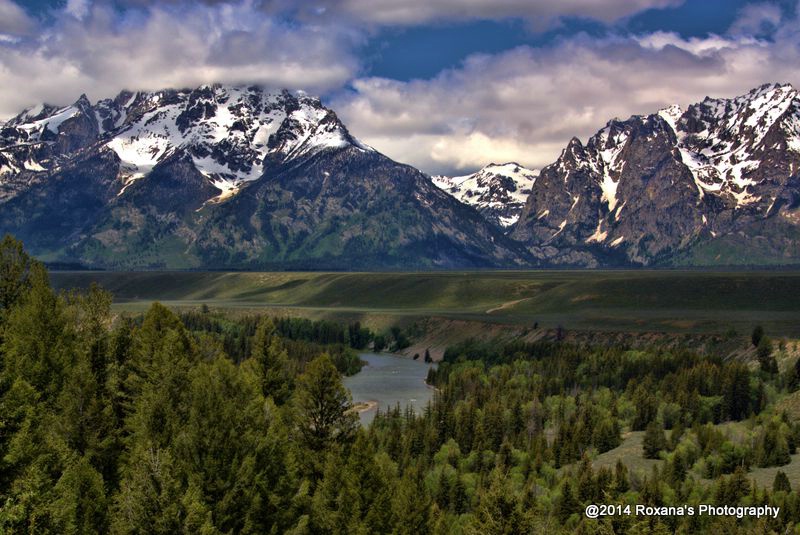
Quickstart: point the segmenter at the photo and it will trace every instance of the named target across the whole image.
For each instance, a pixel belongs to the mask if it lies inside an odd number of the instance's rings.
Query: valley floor
[[[419,324],[422,332],[409,354],[429,348],[436,358],[447,345],[467,337],[523,337],[533,340],[562,331],[566,336],[584,338],[598,332],[617,341],[628,341],[630,336],[646,343],[664,336],[735,338],[748,335],[754,325],[762,325],[773,337],[800,338],[800,272],[627,271],[503,271],[394,273],[238,272],[52,272],[51,281],[59,289],[84,288],[95,282],[114,293],[117,311],[142,311],[155,299],[171,307],[186,308],[203,306],[234,312],[268,311],[273,315],[287,315],[360,322],[374,328]]]

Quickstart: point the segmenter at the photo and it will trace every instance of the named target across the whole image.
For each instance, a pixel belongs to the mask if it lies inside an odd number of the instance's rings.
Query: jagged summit
[[[561,259],[565,263],[599,265],[613,258],[644,264],[658,263],[711,240],[740,233],[750,235],[753,223],[778,214],[777,222],[793,225],[799,198],[797,173],[800,162],[800,97],[790,84],[766,84],[732,100],[708,98],[683,110],[678,106],[669,106],[652,115],[610,121],[584,145],[577,139],[571,140],[557,161],[543,170],[511,236],[530,244],[535,255]],[[794,237],[770,230],[761,242],[772,242],[769,254],[794,255],[783,248],[794,243]],[[719,254],[719,262],[736,260]]]
[[[712,99],[707,97],[702,103],[691,106],[677,120],[670,124],[675,132],[683,162],[690,168],[700,195],[710,194],[720,196],[740,207],[758,203],[764,198],[755,191],[761,180],[757,172],[762,163],[777,152],[800,151],[800,99],[796,90],[789,84],[773,84],[759,87],[742,96],[732,99]],[[788,175],[796,174],[796,166],[786,170]]]
[[[116,98],[102,100],[93,106],[83,94],[74,104],[64,107],[41,105],[26,111],[9,121],[0,134],[0,147],[6,155],[5,165],[0,170],[0,176],[12,175],[23,170],[37,172],[51,169],[75,150],[99,144],[113,151],[121,162],[120,177],[123,191],[132,183],[151,172],[157,165],[178,152],[187,153],[198,171],[220,191],[220,199],[232,195],[246,182],[257,179],[264,173],[267,162],[280,163],[310,155],[322,150],[352,146],[362,150],[372,150],[354,138],[331,110],[324,107],[318,99],[285,91],[274,93],[256,87],[205,85],[195,89],[131,93],[123,90]]]
[[[68,106],[38,105],[0,125],[0,230],[21,236],[35,253],[57,260],[110,268],[374,268],[563,265],[574,266],[800,264],[800,95],[790,84],[767,84],[733,99],[708,98],[687,107],[669,106],[652,114],[612,120],[585,142],[572,137],[556,161],[537,172],[514,163],[492,164],[469,176],[432,177],[393,161],[355,139],[336,115],[317,99],[301,93],[271,92],[255,87],[207,85],[194,89],[128,92],[92,104],[84,95]]]
[[[20,236],[32,251],[56,260],[113,269],[153,268],[280,269],[289,267],[311,269],[490,266],[517,266],[526,253],[473,210],[436,188],[422,172],[391,160],[354,138],[333,111],[314,98],[301,93],[269,92],[256,87],[205,85],[195,89],[128,92],[91,104],[84,96],[65,108],[42,105],[19,114],[0,130],[0,229]]]
[[[433,176],[432,180],[438,187],[449,193],[463,203],[474,206],[490,221],[501,227],[509,227],[517,221],[539,171],[525,168],[514,162],[503,164],[491,163],[475,173],[469,175],[455,177]]]

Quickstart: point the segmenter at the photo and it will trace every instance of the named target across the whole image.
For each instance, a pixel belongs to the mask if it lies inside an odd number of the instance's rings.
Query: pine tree
[[[615,466],[614,477],[614,491],[619,494],[624,494],[630,489],[630,485],[627,466],[623,463],[621,459],[618,459]]]
[[[357,415],[351,411],[352,405],[349,391],[343,386],[339,373],[326,353],[309,363],[304,373],[298,378],[295,396],[295,403],[297,410],[297,422],[305,446],[315,452],[323,451],[333,442],[343,443],[350,440],[357,426]]]
[[[2,350],[4,359],[4,375],[10,380],[20,379],[28,382],[43,396],[42,401],[53,401],[61,389],[68,370],[74,360],[76,349],[76,335],[74,327],[68,321],[65,302],[50,287],[47,273],[40,265],[34,264],[30,271],[30,289],[16,306],[10,310],[5,328]]]
[[[259,323],[252,344],[252,358],[262,378],[261,382],[262,392],[265,397],[272,397],[276,404],[281,405],[287,401],[290,396],[292,387],[292,376],[289,366],[288,354],[284,347],[271,319],[266,318]]]
[[[452,488],[450,502],[451,507],[454,513],[458,515],[466,513],[469,508],[468,498],[466,488],[466,487],[459,472],[455,477],[455,481]]]
[[[525,518],[521,510],[517,493],[511,488],[509,480],[506,474],[497,468],[492,474],[489,486],[480,497],[473,524],[470,527],[469,533],[492,535],[511,535],[527,532],[524,522]]]
[[[676,488],[685,481],[687,470],[687,466],[683,455],[679,450],[672,455],[667,464],[665,471],[671,485]]]
[[[667,447],[667,441],[662,425],[656,420],[652,420],[646,429],[643,441],[643,447],[644,457],[648,459],[658,459],[660,453]]]
[[[620,433],[618,425],[612,418],[604,418],[595,426],[592,438],[592,443],[599,453],[605,452],[615,448],[620,445],[621,441]]]
[[[721,485],[724,490],[717,503],[721,505],[737,505],[741,499],[748,495],[751,491],[751,485],[747,477],[746,472],[742,466],[737,466],[733,474]]]
[[[577,498],[580,503],[593,503],[596,497],[599,493],[597,488],[591,461],[588,456],[584,453],[578,468],[578,481]]]
[[[0,326],[5,322],[8,313],[23,297],[30,289],[32,285],[32,275],[34,270],[41,271],[43,266],[31,258],[25,251],[21,242],[6,234],[0,243]]]
[[[663,492],[660,474],[657,464],[652,467],[651,473],[645,480],[643,487],[640,492],[640,498],[642,502],[651,505],[663,505]]]
[[[243,503],[237,503],[235,488],[242,465],[258,446],[259,436],[264,433],[262,416],[264,407],[257,385],[248,382],[241,371],[227,358],[221,356],[210,362],[199,362],[189,373],[190,382],[186,398],[187,409],[179,434],[173,438],[171,449],[177,473],[182,475],[199,490],[195,503],[205,503],[213,517],[215,526],[224,532],[241,530],[245,514]]]
[[[754,454],[756,463],[759,467],[780,466],[787,464],[791,461],[790,451],[785,426],[771,419],[762,430],[757,440]]]
[[[575,497],[571,482],[569,478],[566,478],[561,489],[560,497],[556,503],[555,514],[556,516],[563,525],[571,515],[578,512],[579,504]]]
[[[70,534],[101,533],[107,532],[109,519],[108,510],[108,500],[103,478],[93,467],[87,458],[75,456],[69,463],[54,488],[54,499],[49,507],[55,524],[59,533]]]
[[[178,474],[170,450],[138,441],[132,447],[120,490],[115,499],[111,532],[118,535],[148,533],[165,535],[180,532],[186,516],[185,506]]]
[[[657,401],[650,388],[644,385],[640,385],[634,393],[633,400],[636,412],[631,426],[632,430],[637,431],[644,430],[651,421],[656,418],[658,407]]]
[[[790,373],[789,384],[789,391],[794,392],[800,389],[800,357],[795,362],[792,368]]]
[[[750,373],[748,369],[744,364],[738,363],[734,363],[725,367],[725,371],[722,380],[723,409],[726,417],[737,421],[743,419],[748,415],[752,401],[752,395],[750,387]]]
[[[784,492],[788,493],[792,491],[790,482],[785,472],[778,470],[774,479],[773,486],[773,492]]]
[[[406,469],[402,477],[398,482],[392,501],[392,535],[416,535],[420,533],[424,533],[429,522],[428,516],[431,509],[431,501],[426,491],[420,468],[415,467]]]
[[[757,358],[759,362],[760,369],[766,373],[773,374],[778,373],[778,367],[777,362],[773,354],[773,346],[771,341],[767,336],[762,336],[756,348]]]
[[[753,347],[757,347],[761,341],[764,336],[764,330],[762,326],[758,324],[753,330],[751,336],[751,340]]]

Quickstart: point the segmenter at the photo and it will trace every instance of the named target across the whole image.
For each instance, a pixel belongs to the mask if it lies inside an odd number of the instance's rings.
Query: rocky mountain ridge
[[[422,172],[395,162],[353,138],[335,114],[314,98],[289,92],[271,93],[258,88],[215,85],[190,90],[124,93],[92,105],[85,96],[67,107],[40,106],[26,111],[4,124],[0,133],[0,229],[19,235],[34,252],[46,260],[112,269],[194,268],[199,269],[376,269],[517,266],[526,253],[473,210],[436,188]]]
[[[716,265],[796,263],[798,258],[798,206],[800,202],[800,97],[792,85],[765,85],[739,97],[731,99],[707,99],[684,110],[674,106],[646,116],[634,116],[624,121],[614,119],[584,144],[576,138],[571,140],[556,162],[542,169],[511,236],[527,245],[533,256],[560,264],[595,266],[614,264],[649,265],[672,264]]]
[[[683,110],[674,105],[649,115],[612,120],[585,143],[574,137],[554,163],[536,172],[513,163],[491,165],[463,177],[432,177],[390,159],[353,137],[339,118],[316,98],[285,91],[274,93],[258,88],[216,85],[192,89],[120,94],[93,104],[84,95],[69,107],[37,106],[0,125],[0,230],[20,236],[35,254],[48,261],[111,269],[418,269],[478,267],[544,267],[784,265],[800,263],[800,95],[791,85],[771,84],[732,99],[706,99]]]

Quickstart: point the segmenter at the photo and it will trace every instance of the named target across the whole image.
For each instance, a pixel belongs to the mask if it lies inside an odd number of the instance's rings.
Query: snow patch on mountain
[[[679,105],[673,105],[662,109],[658,111],[658,115],[662,118],[669,124],[673,131],[677,133],[677,125],[683,112]]]
[[[766,140],[772,131],[782,131],[788,149],[798,151],[800,144],[797,112],[800,107],[800,97],[792,85],[763,85],[745,95],[732,99],[708,99],[688,109],[674,125],[681,157],[692,173],[701,195],[708,193],[726,195],[735,200],[737,207],[743,207],[759,201],[761,197],[751,192],[752,187],[758,184],[748,177],[759,168],[766,153],[780,148],[780,143],[767,145]]]
[[[114,99],[103,100],[92,106],[84,96],[73,105],[62,108],[40,105],[24,112],[8,123],[6,129],[11,137],[2,141],[0,148],[21,144],[52,143],[61,133],[64,122],[83,113],[89,114],[97,126],[98,141],[115,153],[121,162],[119,178],[123,184],[122,195],[129,185],[147,175],[158,165],[178,152],[188,155],[197,170],[224,193],[212,200],[219,201],[236,194],[245,183],[254,181],[264,176],[266,160],[277,163],[314,155],[319,152],[352,146],[361,151],[374,150],[352,137],[333,112],[324,107],[318,99],[286,92],[268,92],[256,87],[206,85],[193,90],[123,93]],[[26,165],[9,155],[0,174],[16,174],[23,168],[32,171],[46,171],[49,165],[30,159]]]
[[[434,184],[464,203],[475,207],[491,220],[505,228],[512,226],[518,219],[538,174],[538,170],[527,169],[514,162],[500,164],[490,164],[473,174],[455,177],[437,176],[432,177]]]

